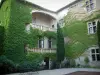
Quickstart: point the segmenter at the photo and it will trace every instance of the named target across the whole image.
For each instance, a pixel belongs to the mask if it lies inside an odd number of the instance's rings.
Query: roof
[[[78,2],[82,0],[76,0],[71,3],[67,5],[56,11],[58,13],[66,8],[67,8],[73,4]]]
[[[71,3],[70,3],[67,5],[63,7],[56,11],[53,11],[45,8],[37,4],[30,2],[26,0],[22,0],[20,1],[24,1],[32,5],[34,5],[39,8],[45,11],[47,11],[53,13],[58,13],[66,8],[67,8],[73,4],[79,1],[82,1],[80,0],[76,0]]]

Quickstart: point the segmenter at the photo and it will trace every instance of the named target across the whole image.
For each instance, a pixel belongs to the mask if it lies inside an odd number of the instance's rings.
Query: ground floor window
[[[92,61],[100,61],[100,49],[98,48],[93,48],[95,49],[91,49],[92,59]]]

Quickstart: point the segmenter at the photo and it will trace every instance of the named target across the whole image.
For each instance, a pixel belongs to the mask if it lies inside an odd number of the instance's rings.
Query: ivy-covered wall
[[[16,61],[20,61],[23,57],[25,55],[24,50],[24,46],[26,42],[27,38],[27,34],[25,32],[25,25],[26,23],[30,23],[31,21],[31,13],[30,15],[31,10],[27,4],[26,6],[24,2],[21,2],[17,0],[11,0],[10,16],[9,19],[10,20],[8,25],[5,39],[4,46],[5,54],[8,58],[13,60]]]
[[[86,20],[84,21],[85,20],[80,20],[80,21],[76,19],[72,19],[71,16],[70,18],[68,13],[67,17],[66,15],[64,19],[65,19],[65,27],[63,29],[65,37],[69,38],[68,39],[68,41],[65,45],[66,49],[66,56],[70,58],[74,58],[78,57],[83,53],[90,47],[97,45],[98,45],[97,36],[96,32],[95,34],[88,34],[87,21]],[[70,20],[70,22],[67,21]]]
[[[7,57],[8,58],[16,62],[18,62],[24,60],[25,57],[27,56],[27,52],[25,51],[25,47],[28,43],[29,45],[29,47],[32,48],[37,47],[38,39],[38,37],[42,36],[41,37],[47,36],[45,37],[51,37],[55,39],[56,39],[56,33],[55,33],[48,31],[44,32],[40,30],[36,29],[34,29],[31,27],[29,32],[26,31],[26,25],[32,22],[32,16],[30,12],[35,9],[40,9],[38,8],[37,7],[30,4],[25,1],[21,0],[5,0],[5,1],[1,7],[0,10],[0,25],[4,27],[5,31],[4,41],[3,45],[4,43],[4,49],[3,47],[4,53]]]
[[[9,22],[10,18],[9,20],[10,15],[11,1],[12,0],[3,0],[1,5],[0,6],[0,55],[4,53],[4,41],[6,33],[5,34],[4,36],[4,32],[7,32],[7,30]]]
[[[4,35],[5,31],[3,26],[0,26],[0,55],[1,55],[4,53],[3,49],[4,45],[3,41],[4,43]]]

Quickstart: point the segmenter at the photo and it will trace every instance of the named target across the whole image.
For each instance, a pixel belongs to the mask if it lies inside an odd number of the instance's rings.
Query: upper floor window
[[[86,1],[86,8],[88,12],[93,10],[94,8],[94,4],[93,0],[90,0]]]
[[[39,49],[40,48],[44,48],[44,38],[39,37],[38,44]]]
[[[97,29],[97,22],[95,21],[91,22],[88,22],[88,34],[92,34],[96,33]]]
[[[35,25],[36,21],[36,18],[37,17],[33,18],[33,22]]]
[[[48,48],[52,48],[52,39],[50,38],[48,38]]]
[[[95,48],[91,49],[91,51],[92,61],[100,61],[100,49],[98,48]]]
[[[64,19],[60,19],[59,21],[59,25],[62,27],[63,27]]]
[[[54,25],[52,25],[52,28],[54,28]]]
[[[28,23],[24,24],[27,26],[25,28],[28,33],[30,30],[30,24]]]

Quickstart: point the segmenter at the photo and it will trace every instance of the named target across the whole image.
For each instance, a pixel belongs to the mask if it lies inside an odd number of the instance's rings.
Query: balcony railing
[[[50,28],[52,27],[44,25],[40,25],[32,23],[31,22],[31,26],[34,28],[35,28],[45,31],[56,31],[56,29],[54,28]]]
[[[38,48],[34,48],[32,49],[27,49],[28,52],[32,52],[41,53],[56,53],[56,49],[42,49]]]

